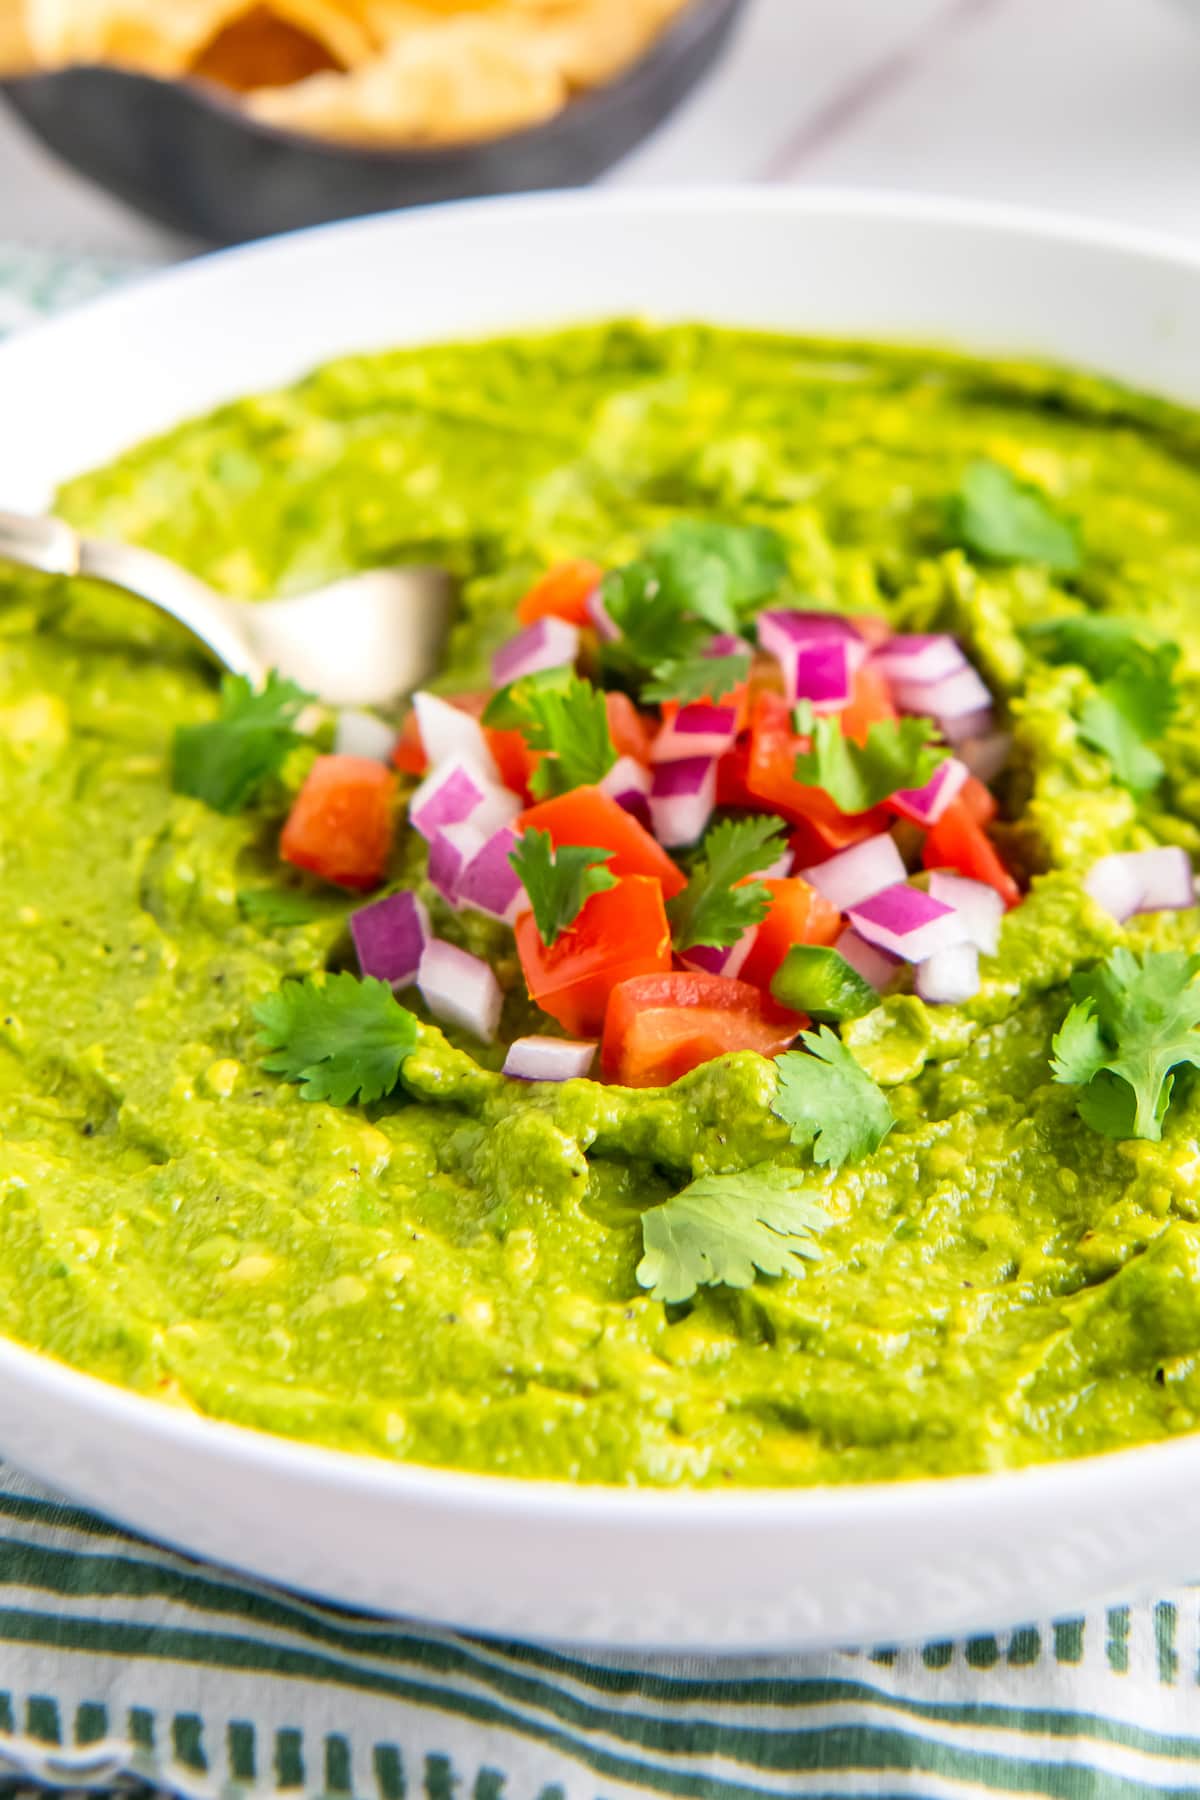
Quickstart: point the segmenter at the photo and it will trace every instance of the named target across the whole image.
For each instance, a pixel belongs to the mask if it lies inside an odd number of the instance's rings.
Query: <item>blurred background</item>
[[[744,0],[660,0],[641,42],[618,50],[601,76],[557,98],[540,63],[534,85],[479,120],[529,116],[516,131],[461,123],[470,143],[444,143],[415,114],[390,143],[385,111],[399,88],[336,86],[335,53],[313,67],[300,55],[303,97],[281,89],[250,106],[231,96],[227,70],[215,70],[219,88],[199,89],[134,37],[66,36],[38,47],[37,72],[10,51],[15,80],[0,114],[0,243],[136,262],[171,260],[213,239],[253,235],[316,217],[459,192],[552,185],[592,177],[625,184],[753,181],[891,186],[1059,207],[1200,237],[1200,8],[1177,0]],[[466,106],[461,83],[430,88],[432,110]],[[81,169],[156,210],[155,220],[116,199]],[[394,5],[390,18],[401,37],[414,8]],[[560,29],[572,0],[546,0]],[[623,25],[632,0],[602,0]],[[110,72],[126,62],[131,42],[138,78]],[[96,63],[85,84],[63,63]],[[421,0],[444,14],[457,11],[453,0]],[[102,6],[80,0],[80,15],[91,22]],[[539,0],[517,0],[533,19]]]

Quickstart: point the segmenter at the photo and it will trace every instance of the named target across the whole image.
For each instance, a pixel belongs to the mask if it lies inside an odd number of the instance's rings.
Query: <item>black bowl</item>
[[[0,85],[11,106],[35,135],[70,166],[140,211],[188,236],[215,242],[236,242],[342,218],[451,199],[583,184],[595,178],[647,136],[686,96],[717,58],[747,0],[694,0],[639,61],[615,80],[574,100],[559,115],[533,128],[486,141],[426,149],[362,148],[273,128],[249,117],[217,89],[206,85],[162,80],[126,70],[90,65],[5,79]]]

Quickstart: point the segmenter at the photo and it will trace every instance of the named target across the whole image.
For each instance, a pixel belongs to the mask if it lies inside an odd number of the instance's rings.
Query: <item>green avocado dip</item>
[[[283,869],[277,849],[287,792],[228,815],[171,789],[173,733],[215,717],[218,681],[166,624],[109,593],[65,582],[4,576],[0,594],[0,1296],[9,1335],[139,1393],[290,1437],[425,1464],[623,1485],[805,1485],[1017,1467],[1171,1436],[1200,1426],[1200,1095],[1185,1043],[1150,1108],[1162,1136],[1109,1136],[1086,1119],[1087,1005],[1060,1057],[1077,1069],[1074,1086],[1051,1069],[1077,975],[1123,947],[1140,955],[1191,950],[1195,912],[1146,912],[1121,925],[1082,885],[1099,857],[1165,845],[1200,853],[1200,420],[1094,379],[1037,368],[705,329],[616,324],[539,337],[347,358],[284,391],[233,404],[70,484],[60,506],[77,525],[165,551],[226,591],[250,597],[301,590],[353,567],[433,559],[462,577],[464,604],[441,689],[478,689],[532,579],[562,557],[624,562],[679,516],[772,527],[785,542],[794,590],[828,609],[883,616],[896,632],[955,634],[996,697],[1012,741],[992,837],[1025,889],[969,1002],[926,1006],[911,983],[841,1025],[842,1042],[885,1093],[896,1123],[878,1148],[834,1167],[775,1113],[776,1065],[749,1050],[707,1063],[668,1088],[515,1082],[498,1073],[504,1052],[423,1020],[394,1095],[367,1106],[327,1104],[267,1071],[255,1013],[287,978],[353,969],[346,923],[358,900]],[[804,1271],[700,1288],[685,1304],[665,1304],[638,1281],[643,1215],[698,1179],[766,1165],[799,1171],[825,1222]],[[1105,674],[1037,635],[1040,621],[1115,617],[1181,648],[1157,727],[1117,722],[1154,766],[1127,780],[1093,715]],[[979,461],[1007,471],[1077,533],[1078,559],[966,541],[949,503]],[[441,935],[488,956],[507,992],[504,1036],[543,1029],[517,981],[511,932],[441,911]],[[392,880],[427,887],[419,846],[402,837]]]

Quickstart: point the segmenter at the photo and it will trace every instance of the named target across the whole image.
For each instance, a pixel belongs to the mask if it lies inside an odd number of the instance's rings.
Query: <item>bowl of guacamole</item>
[[[1168,248],[927,204],[814,199],[545,200],[350,227],[203,264],[107,302],[0,352],[7,420],[0,500],[55,507],[81,530],[154,548],[244,599],[289,593],[376,563],[438,562],[460,595],[443,668],[395,717],[340,713],[283,681],[223,681],[169,625],[114,592],[56,577],[0,577],[0,1283],[5,1309],[0,1449],[139,1527],[317,1592],[518,1634],[617,1642],[766,1644],[961,1629],[1181,1566],[1200,1430],[1200,976],[1194,867],[1200,852],[1200,477],[1195,262]],[[75,432],[36,400],[50,367],[83,396]],[[1151,1551],[1129,1521],[1139,1493],[1171,1498]],[[553,235],[581,248],[539,286],[529,272]],[[1066,292],[1091,280],[1106,298],[1080,326]],[[498,269],[492,294],[462,284],[482,261]],[[428,271],[411,299],[395,288],[408,263]]]

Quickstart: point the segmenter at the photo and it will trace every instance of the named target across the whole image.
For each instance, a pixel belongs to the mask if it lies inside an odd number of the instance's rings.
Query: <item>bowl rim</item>
[[[587,125],[645,82],[652,81],[727,16],[732,24],[748,0],[690,0],[687,4],[632,61],[604,82],[569,95],[562,107],[549,117],[512,130],[436,144],[395,144],[324,135],[274,123],[250,112],[229,89],[198,76],[162,76],[128,64],[87,61],[0,74],[0,88],[53,82],[57,77],[98,76],[168,91],[260,142],[285,150],[329,156],[349,164],[367,162],[417,170],[448,161],[468,162],[479,155],[504,155],[534,149],[547,136]]]
[[[787,1487],[658,1487],[549,1480],[408,1462],[311,1443],[178,1407],[77,1368],[55,1356],[0,1335],[0,1381],[11,1374],[69,1413],[84,1407],[115,1428],[189,1452],[211,1452],[245,1471],[400,1502],[430,1503],[458,1522],[471,1517],[634,1531],[645,1525],[703,1532],[718,1518],[730,1526],[839,1527],[862,1533],[881,1531],[904,1517],[983,1526],[992,1515],[1044,1520],[1047,1508],[1075,1504],[1101,1468],[1107,1494],[1144,1505],[1149,1478],[1176,1485],[1200,1475],[1200,1432],[1016,1468],[888,1481]],[[924,223],[1057,243],[1200,271],[1200,245],[1171,233],[1050,209],[868,187],[794,189],[726,184],[688,188],[569,190],[448,202],[313,226],[248,244],[226,247],[161,270],[54,319],[45,319],[0,348],[0,375],[23,343],[41,340],[83,316],[117,318],[147,302],[163,304],[180,285],[203,284],[233,259],[243,265],[265,257],[277,261],[333,234],[389,234],[404,224],[437,218],[466,224],[477,216],[500,221],[509,213],[552,222],[565,214],[603,211],[659,218],[732,209],[803,218],[836,215],[862,223]]]

